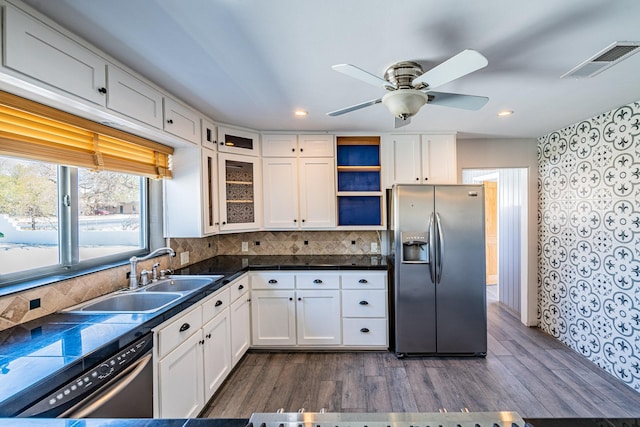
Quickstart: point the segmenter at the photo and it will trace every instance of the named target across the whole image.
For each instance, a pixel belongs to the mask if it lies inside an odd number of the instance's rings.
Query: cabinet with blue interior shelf
[[[347,137],[338,137],[336,145],[337,157],[337,176],[338,226],[365,228],[379,228],[384,225],[383,216],[383,202],[381,182],[380,143],[380,137],[364,136],[349,136]]]

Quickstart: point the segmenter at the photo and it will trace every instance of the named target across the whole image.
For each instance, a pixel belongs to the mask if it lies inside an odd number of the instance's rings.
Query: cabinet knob
[[[190,324],[188,323],[184,323],[184,325],[183,323],[179,329],[179,332],[183,332],[189,329],[190,328]]]
[[[369,303],[365,300],[361,301],[358,303],[361,305],[368,305]]]
[[[302,222],[304,223],[307,221],[304,219],[302,219]]]
[[[427,181],[428,179],[428,177],[425,177],[424,180]]]
[[[173,124],[173,120],[172,119],[168,119],[167,122],[169,124]]]
[[[298,297],[298,301],[302,301],[302,298],[300,297]]]
[[[303,152],[303,148],[300,148],[300,152]]]
[[[198,343],[201,345],[204,345],[205,341],[204,340],[200,340]]]
[[[224,221],[223,220],[222,225],[226,225],[226,221]]]
[[[365,279],[361,279],[360,278],[359,283],[364,284],[368,283],[369,282]]]
[[[104,87],[100,87],[98,90],[98,92],[102,94],[106,94],[107,93],[107,89]]]
[[[217,300],[214,306],[217,307],[218,307],[224,303],[220,300]]]
[[[291,151],[294,152],[295,152],[295,148],[292,148]]]
[[[210,339],[212,335],[210,334],[212,333],[210,333],[205,336],[207,337],[205,338]]]
[[[371,331],[367,328],[363,328],[359,330],[361,331],[360,332],[364,333],[368,333]]]
[[[419,177],[418,178],[417,176],[416,181],[419,181]]]
[[[293,298],[291,297],[288,299],[291,301],[293,301]]]
[[[267,282],[270,284],[275,284],[279,282],[275,279],[271,279]]]
[[[297,219],[294,219],[293,222],[296,223],[297,223]]]
[[[240,290],[244,289],[244,284],[243,286],[242,284],[238,286],[238,290]]]
[[[220,141],[219,144],[221,145],[225,145],[224,141]]]
[[[324,282],[320,279],[316,279],[312,282],[314,283],[317,284],[321,284]]]

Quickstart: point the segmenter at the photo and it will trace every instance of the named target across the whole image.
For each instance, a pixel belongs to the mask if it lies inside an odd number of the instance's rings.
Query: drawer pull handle
[[[238,286],[238,290],[240,290],[244,289],[244,284],[243,286],[242,284]]]
[[[275,284],[279,282],[275,279],[271,279],[267,282],[270,284]]]
[[[369,303],[365,300],[361,301],[358,303],[361,305],[368,305]]]
[[[317,284],[321,284],[324,282],[320,279],[316,279],[312,282],[314,283]]]
[[[189,329],[190,328],[190,324],[188,323],[184,323],[184,325],[183,323],[179,329],[179,332],[183,332]]]
[[[215,304],[215,307],[218,307],[224,303],[220,300],[217,300]]]
[[[359,330],[361,331],[360,332],[364,333],[368,333],[371,331],[367,328],[363,328]]]
[[[365,279],[361,279],[360,278],[359,283],[364,284],[368,283],[369,282]]]

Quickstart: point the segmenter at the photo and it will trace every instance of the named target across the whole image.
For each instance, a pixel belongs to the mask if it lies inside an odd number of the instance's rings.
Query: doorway
[[[526,269],[526,261],[522,260],[522,244],[526,245],[527,203],[527,168],[501,168],[497,169],[462,169],[462,183],[484,184],[485,190],[485,234],[487,261],[487,285],[497,284],[497,300],[519,315],[521,311],[521,288],[523,284],[523,269]]]

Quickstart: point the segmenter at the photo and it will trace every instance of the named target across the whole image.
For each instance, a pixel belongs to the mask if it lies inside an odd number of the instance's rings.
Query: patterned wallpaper
[[[539,300],[538,314],[541,328],[560,340],[636,390],[640,392],[640,100],[541,137],[538,141],[539,175],[539,268],[538,272]]]

